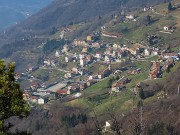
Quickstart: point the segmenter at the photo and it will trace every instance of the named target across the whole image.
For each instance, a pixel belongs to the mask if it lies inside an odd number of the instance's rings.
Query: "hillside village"
[[[17,81],[29,80],[28,85],[24,89],[24,99],[30,103],[42,105],[54,100],[68,96],[70,96],[75,99],[83,96],[81,92],[85,90],[95,84],[102,81],[110,76],[114,76],[116,78],[111,82],[110,87],[109,93],[117,93],[127,90],[126,85],[133,80],[127,76],[131,75],[135,76],[143,72],[149,72],[147,77],[146,75],[146,80],[151,80],[155,79],[162,78],[165,72],[170,72],[171,68],[179,62],[180,54],[178,51],[171,51],[154,46],[145,41],[147,40],[137,42],[131,41],[126,39],[123,34],[124,33],[109,32],[108,30],[110,26],[108,22],[107,25],[101,26],[99,30],[92,33],[83,39],[75,39],[70,43],[65,44],[60,49],[58,48],[48,55],[43,59],[42,65],[36,66],[31,65],[26,71],[26,73],[18,73],[16,76]],[[51,72],[54,70],[56,70],[62,74],[58,75],[58,79],[52,82],[48,82],[49,78],[53,77],[45,76],[40,78],[35,72],[41,70],[47,70]],[[174,34],[175,31],[180,29],[174,26],[162,25],[161,28],[160,33],[169,34]],[[123,23],[129,24],[138,22],[138,17],[129,13],[122,15],[125,15]],[[65,40],[67,34],[73,32],[70,27],[66,28],[59,32],[59,37],[55,40]],[[150,67],[145,67],[150,71],[145,71],[145,70],[134,65],[132,65],[137,62],[146,62],[150,63]],[[155,12],[156,14],[156,9],[153,7],[144,7],[141,12]],[[160,39],[155,35],[150,35],[151,42],[154,44]],[[125,39],[127,40],[123,42],[104,41],[105,38],[116,40],[117,39]],[[114,15],[112,21],[116,20],[118,19],[118,15]],[[131,63],[131,67],[129,68],[126,67],[126,63]],[[132,90],[136,87],[131,87],[132,92],[136,92]],[[176,10],[179,10],[177,5]],[[93,67],[96,70],[92,70]],[[43,43],[43,45],[47,43]]]
[[[22,131],[26,134],[44,134],[100,135],[121,135],[142,134],[155,135],[161,133],[166,135],[170,134],[175,135],[180,133],[179,107],[180,105],[180,78],[179,74],[180,70],[180,16],[180,5],[179,0],[174,0],[171,2],[165,1],[159,5],[151,6],[147,4],[143,7],[135,9],[126,8],[121,5],[121,9],[117,10],[106,15],[99,16],[91,20],[90,19],[80,23],[72,22],[62,26],[58,25],[44,30],[44,34],[39,34],[41,30],[38,32],[31,29],[31,33],[18,41],[11,45],[14,47],[6,46],[7,51],[2,56],[9,53],[15,48],[15,54],[11,54],[13,59],[18,58],[17,65],[19,66],[14,79],[19,83],[22,90],[24,100],[28,103],[26,107],[31,110],[28,118],[19,119],[14,117],[9,120],[16,124],[10,130],[18,133]],[[21,44],[20,49],[17,43]],[[4,60],[11,61],[9,58]],[[41,26],[40,22],[37,26]]]

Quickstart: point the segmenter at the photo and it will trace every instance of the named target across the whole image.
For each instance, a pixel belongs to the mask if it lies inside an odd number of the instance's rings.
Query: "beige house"
[[[126,19],[133,20],[134,20],[134,16],[132,15],[128,15],[127,14]]]

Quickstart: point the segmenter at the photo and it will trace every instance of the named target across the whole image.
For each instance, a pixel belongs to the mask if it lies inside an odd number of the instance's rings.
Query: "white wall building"
[[[38,104],[43,105],[41,104],[45,104],[45,102],[43,98],[39,98],[38,100]]]

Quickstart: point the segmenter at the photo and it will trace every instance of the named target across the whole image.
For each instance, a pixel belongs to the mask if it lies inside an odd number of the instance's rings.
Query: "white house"
[[[87,63],[86,59],[80,59],[80,66],[85,66]]]
[[[60,55],[59,51],[56,51],[55,53],[55,57],[59,58],[60,56]]]
[[[148,10],[147,6],[146,8],[145,6],[143,9],[144,12]]]
[[[151,54],[151,50],[149,48],[145,48],[144,53],[145,56],[149,56]]]
[[[132,15],[128,15],[127,14],[126,19],[133,20],[134,20],[134,16]]]
[[[38,101],[39,106],[40,105],[45,104],[45,102],[43,98],[39,98]]]
[[[67,73],[63,76],[66,78],[71,78],[72,77],[72,73],[68,72],[70,73]]]
[[[157,50],[153,50],[152,52],[152,56],[157,56],[159,53],[159,51]]]
[[[78,74],[79,70],[77,67],[73,67],[72,70],[73,73]]]
[[[69,46],[68,45],[64,45],[63,47],[63,51],[66,52],[70,51],[69,50]]]
[[[67,63],[72,61],[73,59],[74,58],[70,56],[66,56],[65,59],[66,64]]]
[[[170,26],[164,26],[164,29],[163,27],[164,31],[171,32],[171,33],[174,32],[174,28]]]
[[[91,80],[95,79],[94,78],[93,75],[90,75],[88,79]]]
[[[164,26],[164,30],[167,31],[169,30],[169,27],[168,26]]]
[[[44,65],[50,66],[51,64],[51,63],[50,59],[46,59],[48,60],[44,60],[43,64],[44,62]]]
[[[112,61],[111,60],[111,57],[108,55],[105,56],[105,61],[108,62]]]
[[[102,57],[102,53],[101,52],[97,52],[96,54],[96,58],[99,59],[103,58]]]
[[[51,66],[52,66],[56,67],[55,62],[54,60],[51,60]]]
[[[68,96],[69,95],[72,94],[72,90],[70,89],[68,90],[67,91]]]
[[[119,48],[119,45],[115,43],[113,45],[113,49],[115,50]]]
[[[104,131],[106,132],[111,131],[112,124],[113,124],[111,120],[107,120],[109,121],[106,121],[105,125],[104,128],[105,126]]]
[[[81,53],[80,52],[79,57],[80,60],[85,58],[85,53]]]

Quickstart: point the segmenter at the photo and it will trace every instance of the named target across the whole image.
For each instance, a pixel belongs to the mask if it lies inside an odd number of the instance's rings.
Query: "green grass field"
[[[78,107],[82,107],[86,109],[88,114],[93,116],[95,111],[99,116],[105,115],[114,109],[117,109],[115,110],[123,113],[124,112],[129,111],[135,106],[137,102],[136,97],[131,91],[127,90],[117,93],[111,94],[109,93],[110,89],[109,87],[108,89],[108,82],[112,77],[112,76],[108,78],[107,78],[102,81],[97,83],[86,89],[82,92],[83,96],[82,98],[76,99],[65,104],[68,106]]]
[[[64,73],[58,70],[54,69],[39,69],[32,73],[32,76],[33,74],[36,78],[45,79],[44,81],[48,81],[46,82],[51,83],[62,81],[62,78],[64,78]]]
[[[91,65],[90,65],[87,67],[88,71],[93,72],[95,74],[99,72],[101,72],[108,67],[104,65],[99,63],[95,63]]]

